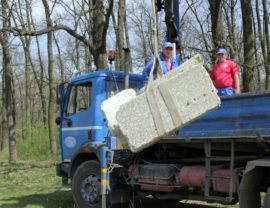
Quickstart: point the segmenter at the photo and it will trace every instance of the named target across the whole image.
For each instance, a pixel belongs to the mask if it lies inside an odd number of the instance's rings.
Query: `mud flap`
[[[109,201],[110,201],[111,204],[122,204],[129,203],[131,194],[131,188],[127,186],[126,187],[114,189],[112,190],[108,197],[110,197]]]
[[[241,181],[239,191],[239,200],[240,208],[260,208],[261,206],[260,189],[261,185],[264,180],[264,175],[265,173],[264,168],[260,167],[256,167],[251,170],[245,173]]]

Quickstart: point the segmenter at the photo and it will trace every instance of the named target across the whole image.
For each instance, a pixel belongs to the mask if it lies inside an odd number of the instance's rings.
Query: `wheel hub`
[[[80,192],[83,199],[89,203],[94,203],[99,201],[100,191],[100,187],[101,185],[99,180],[97,176],[93,175],[91,175],[87,177],[82,181],[80,188]]]

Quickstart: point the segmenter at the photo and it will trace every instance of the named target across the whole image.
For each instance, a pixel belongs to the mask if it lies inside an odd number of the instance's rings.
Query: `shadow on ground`
[[[215,208],[215,206],[213,204],[212,206],[208,205],[195,204],[187,203],[181,203],[174,200],[159,200],[151,198],[146,198],[142,200],[142,208],[151,208],[149,207],[158,208]]]
[[[1,200],[0,208],[15,208],[36,207],[34,206],[45,208],[75,208],[72,198],[71,191],[55,191],[57,192],[48,193],[36,194],[18,197],[12,197]],[[151,207],[157,208],[214,208],[214,206],[202,205],[198,204],[182,203],[176,201],[170,200],[162,201],[164,200],[159,200],[151,198],[145,198],[139,201],[141,201],[139,208],[153,208]]]
[[[73,208],[74,206],[72,196],[70,191],[55,191],[57,192],[48,193],[36,194],[24,196],[16,197],[11,197],[3,199],[1,199],[0,206],[2,208],[22,208],[30,206],[33,207],[38,206],[36,207],[51,208]]]

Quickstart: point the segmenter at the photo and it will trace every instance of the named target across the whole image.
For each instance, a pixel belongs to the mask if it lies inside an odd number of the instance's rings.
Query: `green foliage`
[[[41,124],[35,124],[28,127],[22,126],[17,126],[16,130],[17,148],[17,160],[20,161],[37,161],[35,162],[51,160],[52,161],[59,160],[60,156],[60,152],[58,153],[56,158],[52,157],[51,155],[50,148],[50,144],[48,132],[48,129]],[[1,153],[0,158],[0,160],[8,160],[8,150],[6,149]],[[58,133],[56,129],[55,132],[55,136],[59,151]]]

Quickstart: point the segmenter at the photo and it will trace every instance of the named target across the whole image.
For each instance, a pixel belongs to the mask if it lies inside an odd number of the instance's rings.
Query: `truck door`
[[[89,131],[95,128],[99,128],[92,125],[93,123],[92,113],[93,109],[92,105],[92,82],[88,81],[90,82],[86,82],[79,84],[74,84],[69,86],[67,90],[68,97],[65,105],[64,104],[63,115],[60,130],[60,140],[62,151],[62,159],[67,161],[71,159],[72,155],[81,144],[87,141],[89,137]]]

